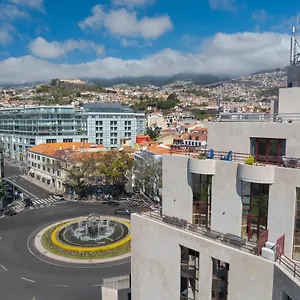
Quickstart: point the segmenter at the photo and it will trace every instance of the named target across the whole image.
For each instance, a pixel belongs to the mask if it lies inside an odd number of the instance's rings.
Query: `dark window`
[[[219,260],[215,258],[212,258],[212,300],[227,300],[228,292],[228,280],[229,264],[225,262]]]
[[[300,188],[296,188],[296,200],[295,219],[294,236],[293,249],[293,259],[300,261]]]
[[[268,207],[269,193],[269,184],[264,184],[243,182],[242,189],[243,214],[242,217],[242,236],[247,238],[250,241],[257,242],[260,234],[267,230]]]
[[[192,174],[192,179],[193,201],[193,224],[203,225],[210,228],[211,220],[211,205],[212,183],[212,175]]]
[[[279,139],[259,138],[251,138],[251,155],[253,155],[255,159],[255,161],[260,162],[272,164],[280,164],[281,162],[281,157],[286,155],[286,140],[284,139]]]
[[[184,246],[180,246],[181,254],[181,279],[180,296],[180,300],[194,300],[198,299],[199,295],[199,252],[188,248]]]

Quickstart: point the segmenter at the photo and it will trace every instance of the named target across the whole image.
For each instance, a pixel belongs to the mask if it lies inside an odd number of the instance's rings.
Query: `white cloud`
[[[0,28],[0,44],[4,44],[3,45],[8,43],[12,41],[13,39],[11,35],[7,30],[3,29]]]
[[[51,59],[59,57],[64,55],[76,49],[83,50],[95,50],[97,55],[102,55],[104,51],[104,45],[99,45],[92,41],[80,40],[67,40],[63,42],[58,42],[54,41],[52,42],[48,42],[44,39],[42,37],[38,37],[30,43],[29,48],[32,54],[39,57],[44,58]]]
[[[0,4],[0,20],[6,20],[6,19],[11,20],[28,17],[30,16],[26,13],[20,10],[19,9],[16,5],[6,4]]]
[[[30,8],[40,10],[40,11],[44,11],[44,5],[43,0],[11,0],[9,1],[17,5],[22,6],[26,6]]]
[[[138,19],[136,12],[128,12],[126,9],[122,8],[118,10],[112,10],[106,13],[100,5],[97,5],[92,8],[92,15],[88,17],[84,20],[79,23],[80,28],[83,29],[91,28],[92,29],[99,29],[103,27],[109,32],[113,35],[121,37],[141,37],[145,39],[156,39],[167,31],[171,30],[173,27],[171,20],[168,15],[150,18],[146,17]]]
[[[136,7],[139,6],[151,5],[152,4],[156,1],[154,0],[112,0],[112,3],[115,5],[122,6],[126,6],[130,8]]]
[[[216,10],[222,10],[227,11],[234,12],[237,10],[236,1],[237,0],[209,0],[209,4],[211,8],[211,9]]]
[[[140,60],[123,60],[119,58],[108,57],[104,58],[99,58],[94,61],[78,64],[55,64],[31,56],[27,56],[16,58],[9,58],[0,62],[0,82],[23,82],[37,80],[49,80],[54,77],[69,78],[79,77],[102,78],[113,78],[123,76],[142,76],[146,75],[163,76],[173,75],[184,72],[205,73],[209,73],[219,75],[239,75],[251,73],[259,70],[286,66],[289,56],[289,35],[269,32],[259,33],[246,32],[242,33],[230,34],[219,33],[202,43],[200,52],[194,53],[183,53],[170,49],[165,49],[153,55]]]
[[[252,14],[252,18],[257,21],[261,23],[265,21],[266,21],[266,20],[268,16],[268,15],[265,9],[261,9],[254,11]]]

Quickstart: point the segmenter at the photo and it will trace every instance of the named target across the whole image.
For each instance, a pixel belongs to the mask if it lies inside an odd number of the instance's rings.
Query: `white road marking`
[[[69,285],[62,285],[56,284],[52,284],[52,286],[59,287],[69,287]]]
[[[39,198],[37,197],[28,191],[17,184],[13,181],[9,179],[7,181],[11,183],[19,189],[29,195],[30,195],[36,199]]]
[[[35,281],[24,277],[20,277],[24,280],[32,283],[35,283]]]
[[[1,267],[6,271],[8,271],[7,267],[6,269],[1,263]]]

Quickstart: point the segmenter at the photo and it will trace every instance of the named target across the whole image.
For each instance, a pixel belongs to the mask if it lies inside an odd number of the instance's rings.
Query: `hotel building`
[[[170,154],[163,156],[163,175],[162,210],[160,214],[152,212],[142,212],[132,215],[132,257],[131,290],[133,300],[267,300],[300,300],[300,122],[300,88],[281,88],[278,101],[273,103],[272,115],[256,118],[228,118],[226,122],[208,122],[208,153],[206,158],[198,153],[186,151],[186,155],[176,154],[176,150]],[[248,158],[251,154],[255,162]]]
[[[17,160],[23,160],[24,155],[28,149],[35,145],[46,143],[83,142],[88,142],[94,144],[102,144],[109,150],[115,148],[120,147],[120,139],[130,139],[131,146],[135,146],[136,135],[143,135],[145,131],[146,121],[144,113],[136,113],[129,108],[116,103],[111,104],[107,103],[87,103],[81,108],[76,109],[72,106],[43,106],[23,107],[9,108],[0,110],[0,139],[2,140],[5,151],[5,155]]]

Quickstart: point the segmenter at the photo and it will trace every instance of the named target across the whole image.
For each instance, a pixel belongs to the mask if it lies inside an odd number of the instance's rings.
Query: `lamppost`
[[[4,148],[3,143],[4,142],[0,141],[0,172],[1,178],[4,178],[5,177],[4,168]]]

